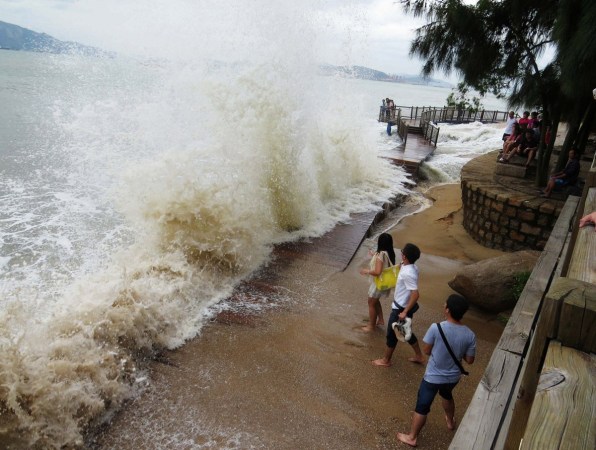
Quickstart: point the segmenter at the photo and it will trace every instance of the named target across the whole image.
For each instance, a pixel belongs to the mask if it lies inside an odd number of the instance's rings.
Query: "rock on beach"
[[[458,272],[454,278],[448,283],[451,288],[465,297],[472,304],[491,312],[501,312],[515,307],[515,299],[512,291],[516,276],[532,270],[536,263],[540,254],[538,251],[524,250],[488,259],[466,266]]]

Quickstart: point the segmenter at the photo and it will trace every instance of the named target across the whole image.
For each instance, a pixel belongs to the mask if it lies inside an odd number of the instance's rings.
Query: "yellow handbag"
[[[377,290],[382,291],[388,290],[396,286],[397,278],[399,271],[399,265],[391,265],[391,262],[386,252],[381,252],[383,259],[387,258],[386,259],[389,266],[383,270],[379,276],[374,276],[374,281]]]

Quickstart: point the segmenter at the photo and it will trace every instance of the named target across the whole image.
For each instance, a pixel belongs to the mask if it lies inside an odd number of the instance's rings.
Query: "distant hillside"
[[[28,29],[15,25],[0,21],[0,49],[40,52],[78,54],[89,56],[112,56],[112,54],[97,48],[83,45],[75,42],[61,41],[45,33],[38,33]]]
[[[424,78],[420,76],[412,75],[402,75],[390,74],[369,68],[360,66],[335,66],[326,64],[320,66],[320,72],[324,75],[337,75],[369,80],[389,82],[402,83],[421,85],[425,85],[450,88],[453,86],[450,83],[430,78]]]

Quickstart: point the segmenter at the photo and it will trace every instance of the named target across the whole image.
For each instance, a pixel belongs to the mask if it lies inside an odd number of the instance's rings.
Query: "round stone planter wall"
[[[491,153],[477,158],[467,163],[462,170],[461,177],[462,200],[464,217],[463,224],[468,233],[478,242],[487,247],[510,251],[528,249],[543,250],[563,205],[562,201],[539,198],[532,180],[512,178],[495,174],[495,155]]]

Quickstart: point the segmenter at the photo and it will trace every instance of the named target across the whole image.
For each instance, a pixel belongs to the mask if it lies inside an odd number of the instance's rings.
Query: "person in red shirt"
[[[532,129],[531,124],[531,119],[529,119],[530,113],[529,111],[525,111],[524,110],[523,117],[518,120],[518,122],[522,130],[529,129],[527,128]]]

